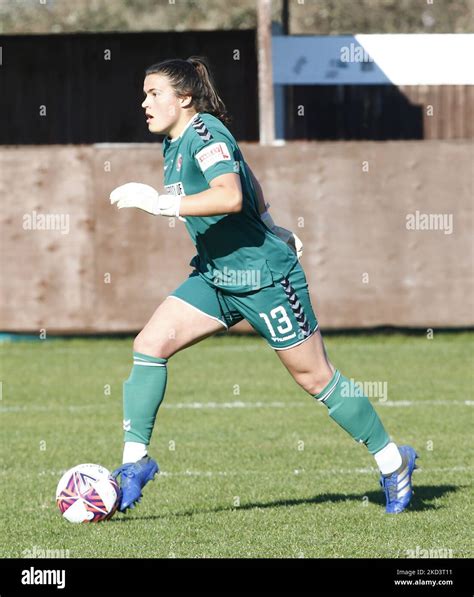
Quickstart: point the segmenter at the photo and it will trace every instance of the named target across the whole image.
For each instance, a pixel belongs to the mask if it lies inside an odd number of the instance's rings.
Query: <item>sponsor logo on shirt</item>
[[[200,150],[195,156],[203,173],[212,165],[221,161],[231,160],[231,156],[226,144],[222,142],[216,142]]]
[[[168,194],[175,195],[185,195],[183,183],[181,181],[179,182],[163,186]]]
[[[183,158],[182,154],[179,154],[177,158],[177,163],[176,170],[179,172],[181,169],[182,164],[183,160]]]

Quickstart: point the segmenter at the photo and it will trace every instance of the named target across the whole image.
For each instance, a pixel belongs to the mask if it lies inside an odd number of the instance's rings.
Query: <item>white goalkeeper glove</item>
[[[130,182],[118,187],[111,192],[110,199],[111,204],[116,204],[119,209],[134,207],[142,210],[154,215],[160,215],[170,217],[177,217],[182,220],[185,221],[179,214],[180,205],[181,199],[181,195],[161,195],[152,187],[148,185],[140,183]]]
[[[260,216],[265,225],[274,233],[281,239],[296,253],[298,260],[300,260],[302,256],[303,252],[303,243],[296,234],[282,227],[275,225],[275,224],[268,210],[259,215]]]

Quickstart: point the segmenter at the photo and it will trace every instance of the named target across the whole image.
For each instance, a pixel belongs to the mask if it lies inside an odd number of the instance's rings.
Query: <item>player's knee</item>
[[[157,358],[164,358],[166,359],[170,357],[169,350],[166,340],[158,337],[151,337],[143,331],[136,336],[133,345],[133,351]]]
[[[328,385],[331,380],[333,373],[329,368],[327,371],[313,372],[307,372],[303,374],[300,374],[296,380],[302,388],[312,396],[318,394]]]

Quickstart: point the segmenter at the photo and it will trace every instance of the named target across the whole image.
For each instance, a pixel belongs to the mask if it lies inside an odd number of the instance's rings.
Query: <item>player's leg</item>
[[[179,298],[170,294],[156,310],[141,332],[136,337],[133,346],[133,351],[142,353],[166,360],[181,350],[190,346],[220,331],[224,331],[228,328],[224,322],[198,309],[186,301]]]
[[[133,366],[130,376],[124,384],[124,419],[125,441],[123,462],[133,462],[146,455],[146,446],[149,444],[157,413],[165,394],[167,379],[167,364],[172,355],[185,348],[226,328],[223,323],[198,310],[188,303],[171,296],[165,299],[136,338],[133,345],[134,357]]]
[[[411,497],[411,474],[416,454],[412,448],[399,449],[390,439],[379,417],[367,397],[332,365],[327,357],[323,342],[311,304],[305,274],[298,263],[286,278],[270,287],[264,288],[257,293],[240,298],[233,296],[232,301],[237,303],[245,316],[274,349],[296,382],[312,396],[327,407],[331,418],[341,426],[355,440],[365,444],[374,457],[385,479],[396,479],[396,483],[403,482],[399,487],[402,492],[395,501],[387,497],[387,511],[402,511]],[[407,474],[409,486],[406,491]]]
[[[330,362],[327,357],[320,331],[316,330],[307,340],[297,346],[277,351],[278,356],[294,379],[303,389],[329,409],[329,415],[358,442],[364,443],[375,457],[382,471],[386,473],[391,473],[401,465],[401,458],[397,448],[394,443],[391,448],[384,453],[383,449],[390,444],[390,439],[375,410],[367,397],[363,395],[359,388],[340,373]]]
[[[381,472],[381,483],[386,495],[386,512],[397,513],[403,511],[408,505],[412,496],[411,476],[416,466],[415,462],[417,455],[414,449],[408,445],[399,447],[389,437],[374,407],[356,384],[345,377],[331,365],[327,358],[320,332],[317,330],[310,338],[295,347],[276,351],[279,357],[295,380],[311,395],[327,407],[330,417],[337,423],[355,440],[365,444],[374,457]]]
[[[135,340],[134,345],[134,360],[131,374],[124,384],[123,399],[125,440],[122,466],[114,471],[115,476],[122,475],[122,496],[120,511],[125,510],[139,500],[143,486],[153,478],[158,469],[157,463],[148,457],[147,453],[157,414],[165,394],[167,379],[167,362],[170,357],[179,351],[219,331],[227,329],[214,291],[199,277],[191,276],[170,296],[163,301]]]

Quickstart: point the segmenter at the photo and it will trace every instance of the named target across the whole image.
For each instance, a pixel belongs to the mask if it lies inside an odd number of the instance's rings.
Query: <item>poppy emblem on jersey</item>
[[[183,160],[183,158],[182,154],[179,154],[177,160],[177,162],[176,169],[178,173],[181,169],[182,164]]]

